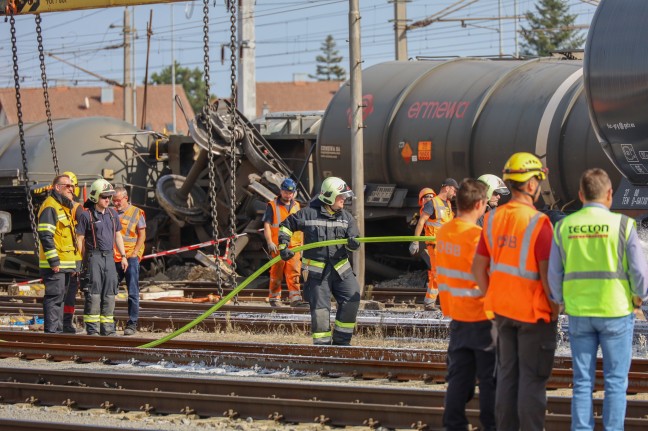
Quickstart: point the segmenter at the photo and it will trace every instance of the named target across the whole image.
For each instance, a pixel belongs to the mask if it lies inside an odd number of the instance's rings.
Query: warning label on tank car
[[[625,158],[627,162],[638,162],[638,159],[632,144],[621,144],[621,148]]]
[[[320,155],[322,158],[333,159],[339,159],[341,155],[341,147],[337,146],[332,146],[322,145],[320,148]]]
[[[419,141],[418,144],[418,160],[431,160],[432,156],[432,142],[430,141]]]
[[[648,151],[639,151],[639,157],[642,159],[648,159]]]
[[[645,165],[641,164],[630,164],[630,165],[634,171],[638,174],[648,174],[648,170]]]

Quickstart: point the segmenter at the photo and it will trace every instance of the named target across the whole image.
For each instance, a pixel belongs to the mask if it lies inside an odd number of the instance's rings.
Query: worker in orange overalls
[[[455,179],[447,178],[442,184],[438,195],[425,203],[415,230],[414,235],[419,236],[425,227],[425,236],[436,236],[436,232],[441,226],[454,218],[454,214],[451,207],[451,201],[454,197],[459,186]],[[438,294],[436,265],[435,252],[436,239],[426,242],[430,260],[430,268],[428,272],[428,285],[424,302],[424,306],[425,310],[436,310],[435,304]],[[417,253],[419,249],[418,241],[410,244],[410,253],[413,255]]]
[[[418,198],[419,207],[419,213],[414,215],[411,221],[409,225],[415,228],[423,212],[423,209],[426,203],[436,196],[436,192],[431,188],[425,187],[420,190]],[[426,247],[419,254],[421,258],[424,262],[428,269],[430,268],[430,259],[429,254]],[[419,246],[418,242],[410,244],[410,253],[415,256],[419,251]],[[425,224],[423,232],[424,236],[427,236],[429,230]],[[427,287],[427,281],[426,283],[426,289]]]
[[[270,253],[273,258],[279,254],[278,245],[279,224],[289,216],[301,210],[299,203],[295,201],[297,185],[292,179],[286,178],[280,186],[280,194],[275,200],[268,202],[263,218],[264,228],[264,234]],[[280,306],[281,294],[281,284],[284,277],[288,288],[290,305],[294,307],[304,307],[309,305],[302,300],[300,287],[301,253],[297,253],[287,261],[280,260],[273,265],[270,270],[269,295],[269,304],[274,307]],[[290,247],[302,246],[304,236],[299,231],[291,237]]]
[[[446,393],[443,418],[444,430],[469,430],[469,423],[465,414],[466,404],[474,397],[476,381],[479,381],[480,422],[483,430],[495,430],[495,380],[494,373],[496,360],[492,321],[487,316],[484,309],[484,298],[471,272],[472,262],[482,230],[477,224],[477,220],[483,215],[488,204],[487,185],[479,180],[467,179],[461,183],[456,196],[458,216],[438,229],[436,239],[436,258],[440,304],[444,315],[452,318],[450,325],[450,339],[447,356],[448,367],[447,372],[448,387]]]
[[[546,406],[546,383],[551,373],[556,345],[558,306],[549,300],[550,296],[547,274],[552,238],[552,227],[548,216],[536,210],[534,204],[540,196],[541,184],[547,177],[547,170],[535,155],[522,152],[511,155],[504,168],[503,178],[512,194],[511,201],[487,213],[484,219],[483,230],[473,263],[472,271],[480,288],[485,294],[485,311],[494,313],[498,336],[497,384],[496,399],[496,421],[498,430],[517,430],[540,431],[544,429]]]

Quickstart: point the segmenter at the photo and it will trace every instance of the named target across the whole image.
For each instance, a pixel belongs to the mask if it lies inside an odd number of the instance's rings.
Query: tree
[[[336,49],[336,44],[332,35],[328,35],[320,48],[323,54],[316,57],[317,64],[315,75],[309,75],[310,77],[319,81],[330,81],[334,80],[341,81],[346,80],[346,73],[345,69],[337,65],[342,62],[343,58]]]
[[[522,34],[524,39],[523,46],[524,53],[528,55],[547,56],[553,51],[560,50],[581,49],[585,41],[585,37],[574,26],[577,15],[568,13],[569,7],[564,0],[540,0],[535,4],[536,12],[527,12],[525,16],[529,25],[529,29],[522,26]]]
[[[176,82],[181,84],[195,113],[201,112],[205,102],[205,84],[203,76],[203,71],[199,68],[191,69],[183,67],[176,61],[175,66]],[[150,84],[172,84],[171,65],[159,71],[161,73],[152,73],[150,80]]]

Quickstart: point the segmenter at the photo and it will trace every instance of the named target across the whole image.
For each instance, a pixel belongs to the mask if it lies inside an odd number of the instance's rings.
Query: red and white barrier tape
[[[143,256],[141,260],[142,260],[171,255],[206,247],[225,241],[227,241],[226,250],[224,256],[228,255],[230,241],[234,238],[238,238],[247,235],[247,233],[241,233],[243,234],[238,234],[232,237],[223,238],[216,240],[212,240],[188,246],[178,248],[161,252],[151,254]],[[31,284],[38,283],[42,282],[42,278],[16,283],[16,285],[26,285]],[[231,263],[228,258],[228,263]],[[220,257],[219,257],[219,259],[225,259]]]

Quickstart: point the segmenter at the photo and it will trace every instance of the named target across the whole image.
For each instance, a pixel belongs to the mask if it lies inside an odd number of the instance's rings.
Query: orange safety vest
[[[424,236],[436,236],[438,230],[441,226],[454,218],[454,214],[448,201],[444,200],[437,196],[436,196],[430,201],[434,209],[434,220],[431,216],[425,223],[424,228]],[[426,244],[435,244],[435,240],[434,241],[426,242]],[[420,211],[423,212],[423,207]]]
[[[127,255],[130,255],[135,248],[138,237],[138,226],[140,219],[145,217],[144,212],[140,209],[131,204],[123,213],[119,215],[122,227],[120,231],[122,235],[124,245],[124,249]],[[114,250],[114,256],[115,262],[121,262],[121,255],[118,251],[115,243]],[[141,247],[138,253],[138,257],[141,259],[144,253],[144,247]]]
[[[276,244],[278,244],[278,239],[279,225],[291,214],[297,213],[301,209],[300,204],[296,201],[292,201],[292,205],[288,206],[281,204],[277,204],[277,200],[274,200],[267,203],[272,207],[273,216],[273,220],[270,227],[271,231],[272,241]],[[302,246],[303,242],[303,232],[294,232],[291,238],[290,247]]]
[[[490,257],[490,276],[489,285],[485,300],[485,309],[499,315],[524,322],[535,323],[540,320],[551,321],[551,308],[542,286],[534,246],[539,233],[545,224],[551,225],[548,217],[531,206],[516,202],[510,202],[487,213],[484,220],[483,234]]]
[[[441,227],[437,233],[436,260],[438,279],[438,288],[441,306],[443,314],[457,321],[470,322],[484,321],[488,319],[484,309],[484,298],[471,271],[471,267],[482,229],[478,226],[460,219],[454,219]]]

